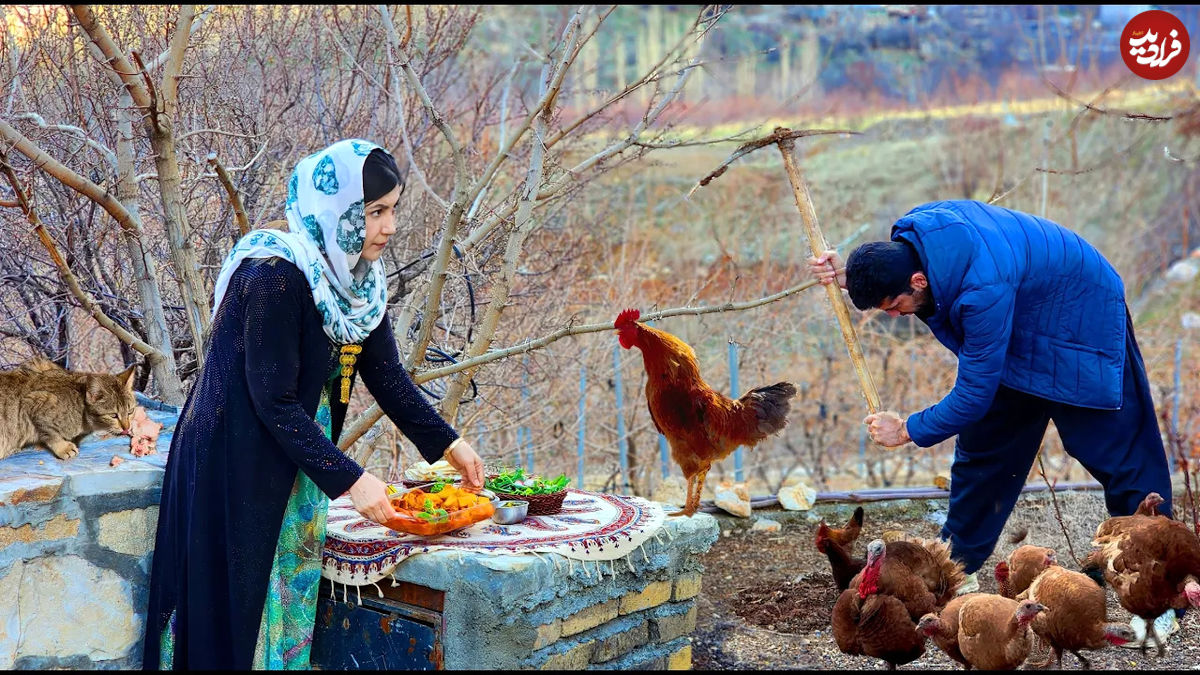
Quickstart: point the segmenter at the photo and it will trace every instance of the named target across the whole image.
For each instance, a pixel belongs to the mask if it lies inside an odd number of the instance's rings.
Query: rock
[[[661,481],[655,488],[652,494],[652,500],[657,502],[674,505],[681,507],[685,504],[687,491],[687,480],[680,476],[669,476]]]
[[[1200,313],[1188,312],[1181,315],[1181,323],[1184,329],[1200,329]]]
[[[133,609],[133,587],[115,572],[95,566],[82,558],[68,555],[54,558],[39,558],[26,562],[18,560],[0,579],[0,596],[6,599],[0,608],[0,668],[11,669],[22,656],[61,659],[83,656],[96,663],[121,658],[143,637],[143,618]]]
[[[752,512],[749,494],[744,483],[734,484],[726,481],[721,483],[715,491],[714,504],[734,516],[749,518]]]
[[[751,529],[754,531],[777,532],[781,531],[781,524],[777,521],[773,519],[762,517],[756,519]]]
[[[781,505],[784,509],[792,511],[806,511],[811,509],[815,501],[817,493],[816,490],[803,483],[797,483],[788,487],[781,488],[778,497]]]
[[[140,557],[148,553],[153,549],[157,526],[159,507],[155,505],[150,507],[107,513],[100,516],[98,521],[99,525],[98,543],[102,546],[117,552]]]
[[[1200,272],[1200,263],[1197,263],[1195,259],[1186,259],[1175,263],[1168,269],[1165,275],[1165,279],[1170,283],[1177,284],[1182,284],[1187,283],[1195,279]]]

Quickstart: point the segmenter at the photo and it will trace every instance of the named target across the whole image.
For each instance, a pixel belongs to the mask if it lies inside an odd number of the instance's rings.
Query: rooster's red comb
[[[636,322],[640,316],[640,310],[630,308],[620,312],[614,324],[614,328],[620,329],[620,328],[628,326]]]

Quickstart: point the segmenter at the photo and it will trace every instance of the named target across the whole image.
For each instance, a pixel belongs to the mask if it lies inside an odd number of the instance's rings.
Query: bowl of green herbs
[[[524,501],[529,502],[528,515],[548,515],[560,512],[570,479],[563,474],[551,480],[534,474],[527,474],[523,468],[518,468],[501,471],[487,476],[484,487],[495,493],[497,499]]]

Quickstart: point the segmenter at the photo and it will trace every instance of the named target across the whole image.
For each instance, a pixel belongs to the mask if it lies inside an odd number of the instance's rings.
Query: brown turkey
[[[842,591],[834,605],[831,621],[835,641],[842,652],[851,655],[863,655],[881,659],[887,663],[890,670],[915,660],[924,654],[924,638],[919,634],[907,608],[901,599],[887,592],[881,584],[887,557],[884,542],[876,539],[868,545],[866,565],[857,577],[855,587]],[[914,578],[909,583],[918,584],[922,583]]]

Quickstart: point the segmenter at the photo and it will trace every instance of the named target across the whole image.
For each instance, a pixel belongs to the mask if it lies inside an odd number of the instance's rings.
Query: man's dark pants
[[[1068,454],[1077,459],[1104,487],[1107,510],[1110,515],[1131,515],[1148,492],[1158,492],[1166,500],[1159,508],[1166,514],[1171,514],[1171,489],[1170,474],[1144,365],[1128,315],[1122,406],[1120,410],[1100,410],[1061,404],[1001,386],[986,417],[958,435],[952,467],[949,513],[941,538],[949,540],[956,559],[964,563],[967,574],[978,570],[989,557],[1014,506],[1038,452],[1049,420],[1053,420]]]

